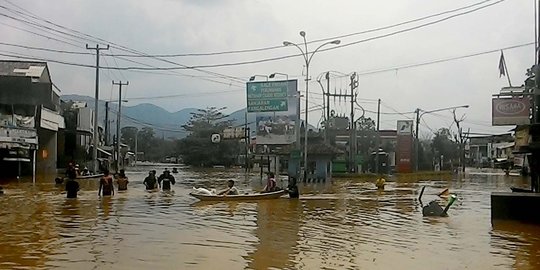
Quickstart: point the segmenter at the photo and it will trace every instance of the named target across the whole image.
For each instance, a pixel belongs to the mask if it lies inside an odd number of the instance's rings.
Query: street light
[[[416,116],[416,125],[415,144],[415,171],[418,171],[419,155],[419,124],[421,117],[425,114],[442,111],[460,108],[469,108],[469,105],[460,105],[462,106],[457,106],[449,107],[438,109],[427,111],[418,108],[415,110]],[[422,113],[419,112],[422,111]]]
[[[249,81],[253,81],[257,78],[255,77],[262,77],[266,78],[266,80],[267,82],[269,77],[265,75],[254,75],[250,77],[249,80]]]
[[[294,43],[288,41],[284,41],[283,44],[285,46],[294,46],[299,49],[304,59],[306,68],[306,78],[305,80],[306,84],[305,89],[306,87],[305,99],[306,97],[305,108],[306,106],[305,113],[305,131],[304,154],[304,180],[306,180],[307,172],[307,167],[308,163],[307,162],[308,130],[308,111],[309,106],[308,102],[309,102],[308,96],[309,90],[308,92],[309,76],[309,65],[313,57],[318,50],[323,46],[332,44],[336,45],[340,44],[340,40],[335,40],[328,42],[322,44],[318,47],[309,55],[310,53],[308,49],[306,38],[306,34],[303,30],[298,34],[303,37],[305,50],[304,50],[298,45]]]

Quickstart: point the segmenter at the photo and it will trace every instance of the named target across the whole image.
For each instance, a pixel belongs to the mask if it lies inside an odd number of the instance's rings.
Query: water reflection
[[[300,186],[302,197],[297,200],[283,199],[255,202],[200,202],[188,196],[193,186],[220,189],[228,179],[235,179],[240,190],[249,191],[261,189],[263,183],[257,173],[246,178],[241,170],[191,170],[183,167],[175,176],[178,181],[171,193],[147,192],[141,184],[149,168],[139,168],[128,174],[130,184],[129,191],[102,198],[97,196],[97,180],[80,180],[81,190],[77,199],[66,199],[63,187],[54,185],[54,177],[41,177],[34,186],[29,178],[2,184],[7,194],[0,197],[0,243],[0,269],[27,268],[96,269],[110,268],[119,269],[210,269],[215,268],[238,269],[431,269],[436,268],[459,269],[467,267],[473,269],[536,269],[540,267],[540,227],[510,222],[490,224],[490,193],[526,184],[525,178],[484,173],[471,173],[462,177],[413,178],[407,177],[388,179],[386,189],[382,191],[376,190],[373,182],[350,179],[338,179],[324,183],[306,183]],[[435,200],[444,205],[446,200],[435,195],[445,188],[458,195],[458,202],[450,209],[448,218],[426,218],[422,216],[420,203],[417,199],[421,186],[426,186],[423,203]]]

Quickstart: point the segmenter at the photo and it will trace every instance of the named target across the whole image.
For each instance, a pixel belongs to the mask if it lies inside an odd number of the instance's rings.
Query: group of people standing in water
[[[100,177],[99,183],[98,196],[113,196],[115,192],[114,182],[116,184],[118,191],[126,191],[129,181],[123,169],[113,177],[110,173],[108,169],[104,169],[103,176]],[[156,178],[156,171],[154,170],[150,171],[148,176],[144,179],[143,183],[148,191],[156,190],[170,191],[172,186],[176,183],[174,176],[172,176],[170,171],[166,168],[160,176]],[[67,180],[65,184],[65,189],[67,194],[67,198],[77,198],[77,194],[80,188],[80,186],[76,179],[78,175],[74,166],[70,166],[66,171]],[[176,171],[177,170],[173,168],[173,172]]]
[[[170,191],[171,189],[171,185],[174,185],[176,182],[175,178],[167,168],[166,167],[162,174],[158,177],[156,177],[156,171],[154,170],[149,171],[149,172],[148,176],[144,179],[143,184],[145,185],[146,189],[147,190],[151,191],[152,190],[158,190],[160,189],[164,191]],[[177,169],[173,169],[173,173],[175,170]]]

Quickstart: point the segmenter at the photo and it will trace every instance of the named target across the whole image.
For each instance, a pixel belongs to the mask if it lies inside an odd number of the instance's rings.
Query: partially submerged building
[[[59,92],[54,91],[47,63],[43,62],[9,61],[0,61],[0,166],[3,170],[3,175],[31,175],[35,170],[39,173],[54,172],[57,166],[57,131],[65,127],[63,117],[59,114],[60,106]]]

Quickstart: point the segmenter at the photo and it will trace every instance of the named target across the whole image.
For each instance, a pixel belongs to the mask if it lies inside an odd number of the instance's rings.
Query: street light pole
[[[427,111],[422,110],[418,107],[415,111],[416,115],[415,144],[415,171],[418,171],[419,155],[419,124],[421,117],[425,114],[431,113],[448,110],[460,108],[467,108],[470,106],[468,105],[460,105],[462,106],[457,106],[449,107],[438,109]],[[419,112],[422,111],[422,113]]]
[[[307,173],[308,159],[307,160],[308,153],[308,119],[309,103],[308,105],[309,97],[308,95],[309,91],[309,65],[313,57],[318,50],[322,47],[326,45],[333,44],[337,45],[340,44],[340,40],[335,40],[328,42],[322,44],[318,47],[309,55],[310,53],[307,46],[306,34],[304,31],[300,31],[299,35],[303,37],[305,50],[304,50],[298,45],[294,43],[288,41],[284,41],[283,44],[285,46],[294,46],[299,49],[304,59],[306,68],[306,76],[305,83],[306,81],[305,92],[306,90],[305,96],[306,100],[305,105],[305,132],[304,137],[305,135],[304,142],[304,181],[307,177]]]

